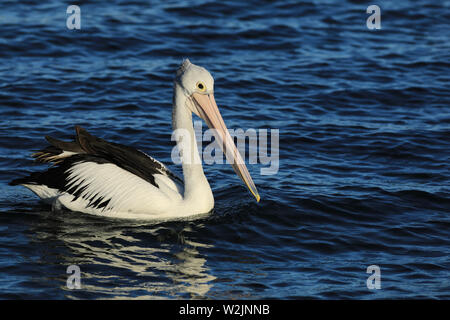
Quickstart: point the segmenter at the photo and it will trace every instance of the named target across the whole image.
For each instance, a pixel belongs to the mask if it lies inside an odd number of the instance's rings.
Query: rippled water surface
[[[133,298],[282,298],[361,299],[398,298],[450,298],[450,169],[450,113],[449,108],[450,52],[450,1],[376,1],[381,8],[381,30],[368,30],[366,25],[368,1],[161,1],[117,0],[100,3],[86,0],[81,7],[81,30],[66,29],[66,4],[59,1],[0,1],[0,298],[64,299]],[[158,223],[116,220],[69,212],[55,213],[24,188],[7,186],[10,180],[43,167],[32,163],[29,153],[45,146],[44,134],[69,139],[76,123],[105,139],[136,146],[175,168],[170,157],[172,80],[177,67],[184,57],[209,69],[216,79],[215,95],[228,128],[279,129],[280,165],[277,175],[260,176],[261,164],[248,166],[263,200],[257,204],[228,165],[204,165],[217,202],[213,213],[195,220]],[[82,290],[68,290],[66,269],[70,264],[81,267]],[[368,290],[366,267],[377,264],[381,270],[381,290]]]

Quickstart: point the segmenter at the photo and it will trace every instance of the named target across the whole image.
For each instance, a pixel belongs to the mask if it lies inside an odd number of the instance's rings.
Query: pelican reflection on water
[[[75,215],[70,212],[64,211],[58,214],[50,213],[45,217],[39,215],[29,224],[25,225],[30,242],[38,243],[41,248],[32,259],[37,259],[41,265],[47,266],[47,281],[59,296],[59,286],[69,298],[82,299],[92,296],[104,298],[131,298],[144,299],[165,298],[169,292],[171,296],[190,298],[202,298],[208,295],[216,278],[207,265],[208,256],[206,252],[214,246],[204,243],[194,235],[205,226],[197,220],[190,222],[152,223],[115,219],[106,224],[104,218],[87,217],[81,214]],[[81,290],[71,290],[66,287],[66,281],[69,274],[65,274],[65,268],[71,265],[79,266],[81,273]],[[60,278],[60,286],[51,283]],[[29,274],[30,282],[34,274]]]

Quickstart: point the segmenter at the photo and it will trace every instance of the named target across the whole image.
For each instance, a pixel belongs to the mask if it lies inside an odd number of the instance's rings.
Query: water
[[[450,78],[449,1],[376,1],[381,8],[381,30],[367,30],[366,1],[277,1],[162,1],[116,0],[100,5],[92,0],[81,5],[81,30],[66,29],[66,4],[55,1],[1,1],[0,7],[0,295],[1,299],[22,298],[58,299],[141,298],[253,299],[266,298],[372,299],[393,298],[449,298],[450,124],[448,83]],[[263,200],[257,204],[228,165],[204,166],[216,198],[215,212],[196,220],[158,223],[115,220],[68,212],[54,213],[25,188],[7,186],[8,181],[29,171],[45,168],[30,161],[30,151],[45,147],[44,135],[70,139],[75,123],[106,139],[136,146],[170,165],[172,80],[177,67],[184,57],[209,69],[216,78],[215,96],[228,128],[280,129],[280,167],[277,175],[260,176],[261,164],[248,166]],[[82,290],[71,290],[66,287],[68,265],[80,266]],[[366,268],[376,264],[381,270],[381,290],[368,290]]]

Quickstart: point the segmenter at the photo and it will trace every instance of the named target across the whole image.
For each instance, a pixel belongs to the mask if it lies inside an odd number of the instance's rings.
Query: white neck
[[[181,87],[175,82],[174,86],[173,109],[172,118],[173,124],[173,128],[180,135],[176,142],[181,155],[184,181],[184,203],[189,209],[203,213],[210,211],[214,205],[214,198],[209,184],[204,174],[196,140],[192,119],[192,113],[186,105],[187,99]]]

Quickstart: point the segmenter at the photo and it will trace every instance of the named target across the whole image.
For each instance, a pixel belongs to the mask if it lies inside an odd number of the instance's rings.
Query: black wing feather
[[[170,171],[158,161],[135,148],[116,143],[109,142],[90,134],[83,128],[79,126],[75,126],[76,134],[74,141],[69,142],[63,141],[47,136],[46,139],[51,145],[32,155],[37,162],[51,162],[55,164],[60,164],[59,168],[65,167],[74,160],[78,160],[89,161],[89,159],[96,162],[103,161],[106,163],[112,163],[125,170],[143,179],[157,187],[154,178],[154,174],[163,174],[175,181],[182,183],[184,182]],[[21,179],[15,179],[10,184],[15,185],[23,183]],[[74,155],[62,156],[64,150],[75,153]],[[35,178],[41,173],[36,173],[33,180],[38,180],[43,178]],[[29,180],[28,176],[25,180]],[[66,162],[70,159],[72,161]]]
[[[164,174],[168,176],[172,179],[182,183],[181,179],[168,170],[159,162],[140,151],[135,148],[116,143],[109,142],[91,135],[84,129],[76,125],[77,137],[77,141],[84,151],[90,154],[105,158],[123,169],[128,171],[146,180],[156,186],[154,179],[154,174]]]
[[[164,165],[140,151],[131,147],[116,143],[108,142],[100,138],[93,136],[80,126],[76,126],[76,135],[74,141],[67,142],[46,136],[47,140],[51,145],[32,155],[37,162],[51,162],[56,164],[43,172],[32,172],[29,176],[13,180],[8,184],[13,185],[30,184],[41,185],[74,195],[74,201],[81,197],[87,201],[89,207],[102,208],[106,208],[110,200],[103,197],[98,198],[94,201],[96,195],[82,197],[83,192],[88,186],[82,181],[74,185],[67,186],[69,181],[70,169],[76,164],[84,162],[94,162],[100,164],[111,163],[141,178],[155,186],[158,187],[154,179],[154,174],[164,174],[175,181],[183,183],[181,179],[168,170]],[[73,153],[71,154],[64,154],[65,150]],[[80,189],[77,188],[82,185]]]
[[[62,192],[66,192],[74,196],[73,202],[74,201],[81,197],[88,202],[88,206],[98,208],[102,208],[106,207],[110,200],[102,197],[94,201],[93,200],[96,195],[85,197],[81,196],[83,192],[89,185],[84,183],[84,180],[77,183],[78,184],[68,186],[70,170],[75,164],[86,162],[94,162],[99,164],[112,163],[100,157],[83,154],[79,154],[64,159],[59,165],[51,167],[43,172],[32,172],[29,176],[11,181],[10,185],[30,184],[39,185],[44,185],[50,188],[56,189]],[[84,185],[78,191],[77,188],[81,185]]]

